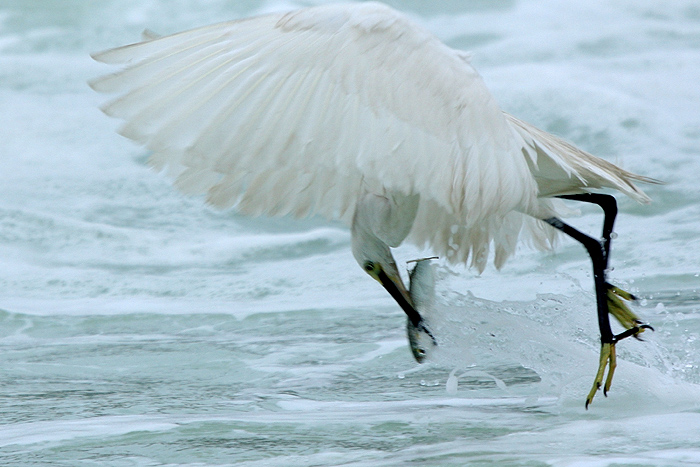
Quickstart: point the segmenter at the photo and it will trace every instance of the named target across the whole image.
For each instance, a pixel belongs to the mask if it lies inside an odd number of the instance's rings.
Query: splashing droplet
[[[455,374],[457,370],[458,369],[453,369],[449,375],[446,384],[446,392],[449,394],[456,394],[458,390],[458,379]]]

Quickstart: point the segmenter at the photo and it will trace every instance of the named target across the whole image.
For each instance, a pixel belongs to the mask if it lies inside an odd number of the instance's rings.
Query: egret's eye
[[[364,263],[364,269],[368,272],[370,272],[374,270],[375,266],[374,262],[368,261]]]

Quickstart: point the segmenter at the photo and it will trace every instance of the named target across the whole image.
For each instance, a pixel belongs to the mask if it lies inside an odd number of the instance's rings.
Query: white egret
[[[622,300],[633,297],[608,284],[605,276],[616,209],[613,196],[593,193],[598,188],[613,188],[644,204],[650,200],[634,183],[649,180],[593,156],[502,111],[463,52],[453,50],[401,14],[381,4],[366,2],[354,4],[334,4],[216,24],[160,38],[149,35],[141,42],[95,54],[96,61],[119,65],[121,70],[90,82],[95,91],[119,95],[102,107],[106,114],[125,120],[120,132],[151,150],[151,164],[175,173],[177,188],[189,193],[206,193],[209,203],[251,215],[318,215],[347,222],[352,229],[352,251],[360,266],[387,289],[408,316],[411,351],[419,362],[435,341],[405,288],[390,249],[405,241],[427,246],[452,263],[467,263],[482,271],[492,250],[497,268],[513,253],[518,237],[525,236],[547,249],[558,229],[583,243],[593,260],[602,346],[600,368],[586,406],[601,385],[607,362],[611,364],[605,390],[609,389],[614,363],[614,345],[619,339],[640,333],[645,327]],[[559,221],[558,197],[600,204],[606,213],[600,242]],[[610,328],[608,312],[617,317],[628,331],[615,337]]]

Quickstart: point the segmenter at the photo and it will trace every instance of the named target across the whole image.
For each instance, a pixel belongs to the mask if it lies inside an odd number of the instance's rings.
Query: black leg
[[[604,223],[600,242],[604,253],[605,267],[606,271],[610,262],[611,244],[614,224],[618,211],[616,199],[611,195],[591,193],[585,194],[567,195],[559,196],[559,198],[595,204],[601,207],[604,213]],[[635,296],[625,292],[627,297],[631,300],[636,300]],[[612,284],[606,283],[608,288],[612,288]]]
[[[605,271],[607,267],[607,260],[603,244],[570,226],[554,216],[553,218],[545,219],[544,221],[581,243],[586,249],[592,261],[596,296],[598,320],[602,344],[613,343],[614,339],[610,324],[607,297],[607,284],[605,275]]]
[[[579,231],[555,217],[544,219],[544,221],[581,243],[586,249],[592,261],[595,285],[598,321],[601,338],[601,352],[599,368],[592,389],[587,398],[585,406],[588,407],[597,391],[601,386],[605,370],[609,364],[609,370],[604,389],[606,395],[610,388],[616,364],[615,345],[618,341],[631,336],[637,337],[645,329],[654,329],[643,323],[628,307],[623,300],[635,300],[634,296],[608,283],[606,277],[609,261],[614,222],[617,214],[616,200],[613,196],[600,194],[578,194],[561,196],[561,198],[596,204],[603,209],[605,216],[601,238],[599,241]],[[627,330],[615,336],[611,329],[609,316],[611,312]]]
[[[612,236],[613,229],[618,210],[615,198],[611,195],[591,193],[586,194],[564,195],[559,198],[565,199],[579,201],[598,205],[604,210],[604,221],[601,239],[601,244],[604,252],[605,260],[605,268],[607,269],[609,260]]]

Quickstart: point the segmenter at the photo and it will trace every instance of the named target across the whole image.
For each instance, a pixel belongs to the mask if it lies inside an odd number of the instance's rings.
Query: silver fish
[[[414,322],[409,318],[407,318],[407,334],[411,350],[415,359],[418,363],[422,363],[428,354],[438,344],[428,327],[425,320],[426,315],[429,315],[434,303],[435,293],[435,280],[433,267],[431,263],[432,258],[424,258],[413,261],[417,264],[409,274],[409,295],[413,303],[414,307],[421,317],[419,321]]]

